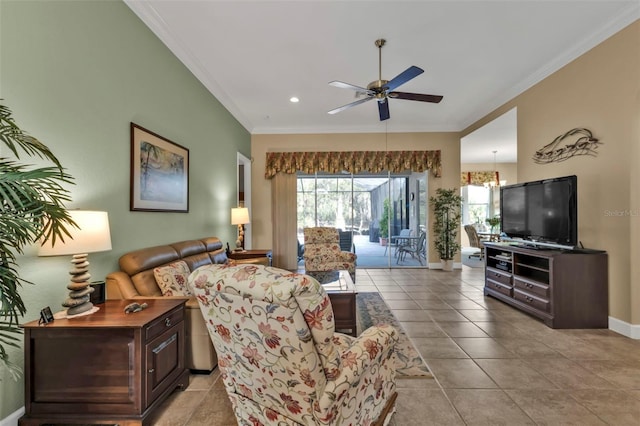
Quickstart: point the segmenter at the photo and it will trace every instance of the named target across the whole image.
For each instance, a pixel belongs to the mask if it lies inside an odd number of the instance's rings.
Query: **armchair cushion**
[[[187,284],[187,279],[191,272],[185,261],[179,261],[163,266],[154,268],[154,276],[156,281],[162,292],[163,296],[191,296],[192,294]]]
[[[372,327],[356,338],[336,333],[331,303],[322,286],[312,277],[261,265],[211,265],[199,268],[189,276],[189,283],[200,305],[208,330],[217,352],[221,374],[239,424],[277,424],[368,425],[382,416],[395,397],[394,345],[397,340],[396,330],[389,326]]]

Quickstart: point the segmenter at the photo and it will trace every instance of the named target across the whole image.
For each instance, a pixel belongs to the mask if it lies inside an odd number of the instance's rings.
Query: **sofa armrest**
[[[351,252],[344,251],[340,251],[338,256],[338,259],[336,259],[346,263],[353,263],[357,260],[357,255]]]

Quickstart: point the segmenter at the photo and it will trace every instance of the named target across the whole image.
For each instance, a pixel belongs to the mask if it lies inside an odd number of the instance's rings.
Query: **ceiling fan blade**
[[[382,121],[386,120],[390,118],[389,108],[389,104],[387,99],[385,99],[381,101],[378,101],[378,105],[380,121]]]
[[[340,88],[348,89],[353,90],[357,92],[369,95],[373,95],[374,93],[373,91],[362,87],[339,81],[330,81],[329,85]]]
[[[342,111],[352,107],[374,99],[374,97],[367,97],[348,104],[342,106],[334,109],[330,111],[327,112],[330,114],[335,114]]]
[[[407,69],[388,82],[388,83],[382,87],[386,91],[392,91],[396,88],[414,78],[424,72],[424,70],[416,66],[412,66]]]
[[[400,99],[418,101],[424,102],[439,103],[443,98],[443,96],[437,95],[421,94],[401,92],[389,92],[387,96],[396,99]]]

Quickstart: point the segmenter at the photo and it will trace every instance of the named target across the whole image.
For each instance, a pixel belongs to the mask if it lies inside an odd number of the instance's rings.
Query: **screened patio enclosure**
[[[304,244],[303,230],[305,227],[324,226],[334,227],[340,230],[342,249],[353,251],[358,255],[358,267],[378,268],[413,267],[426,267],[426,248],[428,244],[426,237],[420,238],[420,234],[426,231],[427,218],[426,173],[414,173],[409,172],[402,174],[325,174],[321,173],[309,174],[297,173],[297,236],[300,244]],[[388,200],[389,212],[385,221],[384,210],[385,200]]]

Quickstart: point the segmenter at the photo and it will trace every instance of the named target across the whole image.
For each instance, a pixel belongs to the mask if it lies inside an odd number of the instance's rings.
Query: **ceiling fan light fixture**
[[[437,103],[442,100],[442,96],[422,94],[398,92],[393,92],[396,88],[406,83],[424,72],[424,70],[416,66],[411,66],[391,80],[383,80],[381,71],[382,67],[381,50],[386,43],[386,39],[377,39],[375,44],[379,51],[379,79],[368,84],[366,88],[338,81],[331,81],[329,85],[340,88],[350,89],[356,91],[356,99],[364,95],[364,99],[359,99],[351,103],[332,110],[327,113],[334,114],[365,102],[372,99],[377,99],[379,106],[379,117],[380,121],[388,120],[390,116],[387,99],[390,97],[400,99],[423,102]]]

